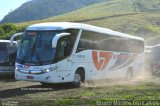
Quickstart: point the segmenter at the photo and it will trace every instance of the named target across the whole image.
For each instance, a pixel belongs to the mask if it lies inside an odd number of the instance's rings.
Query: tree
[[[4,30],[0,27],[0,36],[3,36],[5,34]]]
[[[10,23],[5,23],[7,24],[3,24],[1,27],[4,31],[4,33],[10,33],[12,31],[16,31],[16,26],[14,24]]]

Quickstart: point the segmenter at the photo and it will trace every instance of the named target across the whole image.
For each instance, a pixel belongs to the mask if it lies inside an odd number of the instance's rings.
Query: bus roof
[[[140,40],[144,41],[144,39],[140,37],[133,36],[123,33],[111,30],[112,29],[108,29],[100,27],[90,25],[86,24],[79,23],[65,22],[47,22],[49,23],[45,23],[35,24],[28,27],[27,28],[26,30],[36,30],[36,31],[40,30],[38,31],[42,30],[40,31],[45,30],[63,30],[72,28],[76,29],[80,29],[85,30],[96,32],[107,34],[115,36],[127,37],[128,38]]]
[[[0,40],[0,43],[10,43],[10,40]],[[13,41],[13,43],[18,43],[15,41]]]

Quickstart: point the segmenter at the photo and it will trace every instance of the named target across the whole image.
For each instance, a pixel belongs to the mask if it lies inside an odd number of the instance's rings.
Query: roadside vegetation
[[[18,28],[23,29],[23,28],[32,24],[46,22],[64,22],[64,21],[85,23],[98,26],[107,28],[125,33],[127,33],[135,36],[139,36],[145,38],[145,43],[148,44],[155,44],[159,43],[160,37],[160,17],[159,13],[160,7],[160,2],[156,0],[129,0],[113,0],[111,1],[107,0],[109,1],[97,3],[83,8],[78,10],[61,15],[56,16],[41,20],[32,21],[14,24]],[[6,34],[1,37],[1,39],[7,39],[12,33],[10,34]],[[16,31],[13,32],[17,32],[17,29]]]
[[[0,39],[9,39],[11,35],[13,35],[15,33],[23,31],[25,28],[26,27],[20,26],[16,26],[15,24],[11,23],[4,23],[6,24],[1,24],[0,27]]]
[[[18,101],[18,106],[44,106],[66,106],[70,105],[75,106],[73,105],[80,106],[91,106],[98,105],[96,101],[103,101],[108,100],[112,101],[121,100],[160,100],[160,78],[153,78],[149,79],[136,82],[123,83],[110,85],[106,82],[103,86],[91,85],[85,85],[80,88],[74,88],[68,84],[55,86],[43,86],[35,82],[17,81],[13,79],[4,80],[0,80],[0,95],[1,103],[6,103],[14,101]],[[145,38],[145,44],[154,44],[159,43],[160,39],[160,2],[157,0],[111,0],[113,1],[108,0],[107,2],[102,2],[88,6],[78,10],[72,12],[57,16],[41,20],[32,21],[14,24],[10,23],[0,24],[0,39],[9,39],[12,34],[23,31],[26,27],[32,24],[44,22],[64,22],[64,21],[85,23],[111,29],[136,36],[139,36]]]

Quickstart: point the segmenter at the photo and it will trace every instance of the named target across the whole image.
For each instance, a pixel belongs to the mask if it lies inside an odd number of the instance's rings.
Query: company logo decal
[[[22,66],[24,65],[18,65],[16,66],[20,69],[27,69],[31,66],[26,65]]]
[[[24,65],[24,69],[27,69],[31,66],[26,65]]]
[[[125,53],[121,53],[118,55],[113,55],[113,57],[111,58],[115,59],[116,59],[116,60],[112,67],[110,67],[110,71],[118,69],[123,68],[130,65],[136,58],[136,55],[130,55]]]
[[[109,62],[112,57],[112,53],[108,52],[104,52],[100,51],[101,52],[96,51],[92,51],[92,56],[94,64],[96,68],[96,69],[101,71],[102,70],[107,66]]]

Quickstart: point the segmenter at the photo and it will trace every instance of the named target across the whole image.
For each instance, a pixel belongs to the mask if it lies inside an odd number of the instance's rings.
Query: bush
[[[15,25],[11,23],[5,23],[7,24],[0,25],[0,39],[10,39],[11,36],[15,33],[19,32],[23,32],[25,30],[26,26],[18,26],[18,27]]]
[[[0,36],[3,36],[5,34],[4,30],[0,27]]]
[[[16,32],[23,32],[27,26],[18,26],[16,30]]]
[[[3,24],[1,27],[4,31],[5,33],[9,33],[13,31],[16,31],[17,28],[14,24],[10,23],[5,23],[7,24]]]

